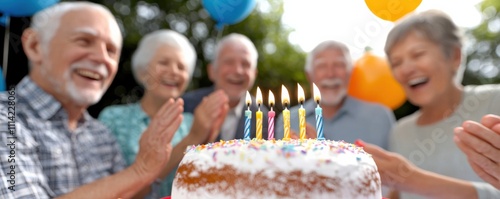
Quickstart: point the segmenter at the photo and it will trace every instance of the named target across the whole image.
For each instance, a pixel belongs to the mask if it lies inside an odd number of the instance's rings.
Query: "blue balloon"
[[[8,15],[4,15],[0,17],[0,25],[5,26],[7,23]]]
[[[245,19],[248,15],[252,12],[256,5],[256,0],[203,0],[202,4],[207,11],[210,15],[216,22],[219,29],[225,25],[230,25],[238,23]]]
[[[0,0],[0,10],[4,15],[8,15],[18,17],[22,17],[31,16],[37,12],[43,9],[53,5],[60,1],[58,0]]]

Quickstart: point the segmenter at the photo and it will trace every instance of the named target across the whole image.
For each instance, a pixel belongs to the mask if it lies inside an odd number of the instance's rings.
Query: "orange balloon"
[[[349,85],[348,93],[352,96],[363,100],[382,104],[393,110],[400,107],[405,102],[406,98],[403,88],[393,77],[388,63],[386,59],[375,55],[368,51],[357,61],[356,61],[353,68]]]
[[[380,18],[384,20],[390,21],[394,22],[401,18],[407,14],[415,10],[420,4],[423,0],[365,0],[366,5],[367,5],[371,12]]]

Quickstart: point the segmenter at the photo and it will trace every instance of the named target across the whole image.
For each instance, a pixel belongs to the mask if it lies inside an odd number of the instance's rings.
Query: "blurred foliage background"
[[[466,39],[470,41],[471,45],[466,48],[467,54],[467,61],[466,63],[467,69],[462,83],[466,85],[473,84],[481,84],[500,83],[500,38],[500,1],[496,0],[485,0],[478,6],[483,15],[483,19],[480,25],[473,29],[466,31]]]
[[[201,4],[201,0],[124,0],[120,1],[108,0],[94,0],[93,2],[102,4],[110,8],[115,15],[124,30],[124,45],[120,69],[111,87],[99,104],[95,105],[89,110],[94,113],[111,104],[135,102],[139,99],[143,91],[133,80],[130,63],[130,58],[142,36],[152,31],[163,28],[175,30],[188,37],[196,49],[198,56],[197,66],[187,91],[212,85],[208,77],[206,67],[212,59],[216,43],[222,36],[232,33],[240,33],[249,37],[255,45],[259,53],[258,66],[258,75],[253,88],[250,92],[255,94],[257,85],[263,92],[263,97],[267,100],[268,90],[272,90],[276,97],[281,93],[281,84],[285,85],[292,96],[296,96],[297,83],[301,84],[304,89],[309,89],[303,70],[306,54],[297,46],[288,43],[288,36],[292,29],[285,27],[281,22],[284,1],[280,0],[259,1],[259,3],[266,3],[268,9],[262,9],[257,5],[253,12],[242,22],[228,26],[219,31],[215,28],[215,24]],[[292,103],[296,104],[298,99],[292,99]]]
[[[281,84],[285,85],[292,96],[296,96],[297,83],[301,84],[306,93],[306,97],[310,97],[309,85],[305,77],[303,68],[306,54],[299,47],[289,43],[288,36],[292,29],[283,25],[281,19],[283,12],[284,0],[261,0],[249,17],[238,24],[227,26],[221,31],[216,30],[214,22],[203,8],[200,0],[91,0],[109,8],[113,12],[122,28],[124,35],[124,44],[118,73],[113,83],[99,103],[89,108],[91,115],[96,116],[103,108],[112,104],[119,104],[135,102],[142,96],[143,91],[134,80],[130,68],[130,59],[141,37],[147,33],[159,29],[171,29],[181,33],[188,37],[197,50],[198,60],[194,75],[188,90],[212,85],[207,76],[206,67],[212,57],[215,44],[220,37],[234,32],[246,35],[253,41],[259,52],[258,68],[259,72],[255,85],[250,93],[254,93],[258,85],[263,92],[264,99],[267,99],[268,90],[272,90],[278,101],[281,91]],[[485,0],[477,7],[483,14],[482,24],[473,29],[465,30],[466,38],[470,43],[465,49],[467,53],[466,69],[463,81],[463,85],[500,83],[500,0]],[[22,32],[29,24],[29,18],[12,18],[11,33],[11,44],[10,48],[8,85],[16,85],[27,72],[27,60],[20,47],[20,36]],[[419,109],[407,102],[401,107],[394,111],[397,118],[405,116]],[[4,36],[5,28],[0,26],[0,39]],[[298,101],[292,97],[292,106]],[[268,4],[262,7],[259,4]],[[278,106],[278,111],[282,108]]]

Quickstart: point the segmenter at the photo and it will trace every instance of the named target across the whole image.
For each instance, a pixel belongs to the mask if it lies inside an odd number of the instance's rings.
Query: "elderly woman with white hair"
[[[134,162],[138,151],[141,134],[148,126],[151,119],[165,102],[171,98],[179,98],[184,92],[192,76],[196,61],[196,52],[186,37],[172,30],[158,30],[143,37],[132,58],[132,70],[136,80],[145,90],[140,102],[122,105],[114,105],[106,108],[100,113],[99,118],[115,135],[120,145],[127,163],[130,164]],[[173,151],[169,162],[164,170],[158,177],[160,184],[160,196],[170,195],[175,169],[183,157],[183,153],[187,146],[205,143],[215,140],[218,135],[218,131],[228,109],[228,97],[220,91],[207,96],[195,110],[194,115],[190,113],[183,113],[183,121],[172,140]],[[158,193],[154,189],[152,193]]]
[[[458,82],[464,70],[461,66],[462,56],[462,45],[458,28],[448,16],[438,11],[429,11],[410,16],[397,24],[388,35],[385,48],[395,79],[402,85],[410,101],[421,109],[418,111],[400,120],[393,130],[390,136],[389,149],[395,153],[385,151],[371,144],[366,144],[359,140],[358,145],[364,145],[364,149],[373,155],[382,178],[382,183],[400,191],[400,197],[405,199],[416,198],[500,198],[500,191],[483,181],[474,171],[469,164],[466,155],[460,151],[454,141],[454,128],[461,125],[465,120],[480,121],[483,116],[492,113],[500,114],[500,89],[499,85],[463,86]]]

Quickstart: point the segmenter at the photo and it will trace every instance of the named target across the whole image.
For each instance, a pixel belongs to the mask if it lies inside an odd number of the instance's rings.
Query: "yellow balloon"
[[[373,14],[384,20],[390,21],[394,22],[401,18],[407,14],[415,10],[420,4],[423,0],[365,0],[366,4]]]

